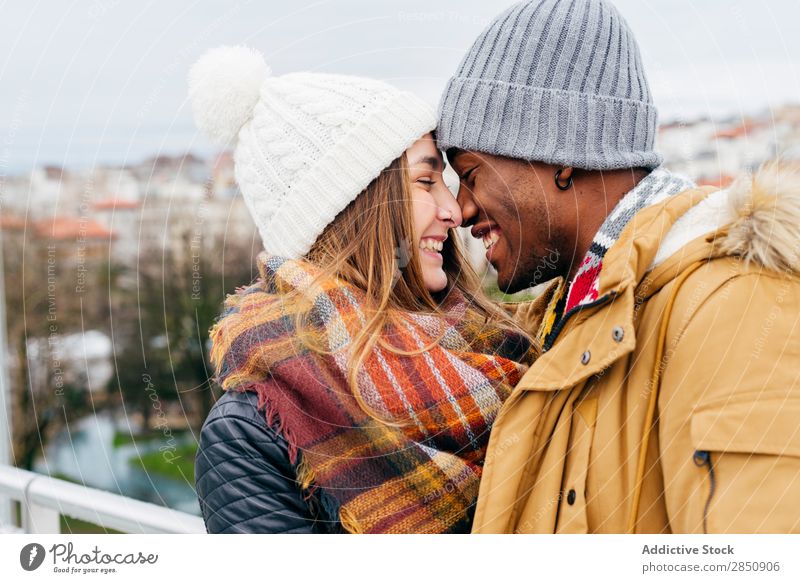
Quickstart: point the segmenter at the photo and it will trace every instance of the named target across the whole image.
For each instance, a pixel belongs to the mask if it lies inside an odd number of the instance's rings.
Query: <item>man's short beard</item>
[[[546,282],[560,275],[562,271],[559,264],[560,252],[556,249],[547,248],[543,256],[533,256],[527,261],[528,265],[518,270],[506,285],[502,286],[498,280],[498,285],[504,293],[515,293],[535,286]]]

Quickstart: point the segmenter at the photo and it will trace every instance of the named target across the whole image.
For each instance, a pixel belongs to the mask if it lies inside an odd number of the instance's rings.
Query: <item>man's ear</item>
[[[569,166],[567,167],[558,167],[554,174],[555,185],[562,191],[568,190],[572,187],[573,179],[572,179],[574,171],[573,167]]]
[[[574,168],[570,166],[568,167],[560,167],[561,171],[560,176],[562,182],[566,182],[573,177]]]

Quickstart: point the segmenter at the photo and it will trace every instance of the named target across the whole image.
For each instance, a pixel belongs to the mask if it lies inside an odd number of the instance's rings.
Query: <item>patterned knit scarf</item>
[[[491,425],[508,394],[526,370],[534,354],[530,341],[521,335],[490,325],[475,315],[462,295],[453,291],[441,307],[442,316],[404,313],[382,331],[383,344],[372,348],[358,374],[358,390],[363,401],[379,418],[367,414],[354,397],[347,380],[350,341],[364,325],[363,292],[340,281],[314,282],[315,271],[309,263],[260,254],[258,262],[261,279],[227,298],[225,311],[212,329],[212,359],[223,390],[255,391],[269,423],[287,439],[292,463],[299,463],[299,485],[316,495],[327,518],[351,532],[384,533],[452,533],[469,531]],[[282,299],[287,291],[298,290],[310,304],[307,321],[329,355],[308,348],[297,336],[292,311]],[[414,355],[397,354],[394,349],[418,353]]]
[[[692,181],[682,176],[673,174],[662,167],[658,167],[649,174],[621,199],[602,224],[570,285],[564,299],[565,286],[558,290],[550,304],[539,338],[545,348],[552,346],[559,329],[556,323],[568,316],[571,311],[579,306],[588,304],[598,299],[599,283],[603,259],[606,253],[616,241],[633,216],[646,207],[660,202],[671,196],[696,186]]]

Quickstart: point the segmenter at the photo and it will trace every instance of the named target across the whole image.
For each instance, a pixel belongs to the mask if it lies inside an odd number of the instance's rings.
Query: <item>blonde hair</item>
[[[426,288],[414,236],[413,211],[407,160],[404,154],[386,168],[323,231],[304,258],[320,270],[312,286],[335,280],[346,282],[364,292],[363,312],[367,321],[351,340],[348,373],[349,386],[358,403],[367,414],[380,421],[387,422],[366,404],[358,388],[358,372],[376,343],[392,352],[402,354],[420,354],[441,340],[436,338],[430,345],[410,353],[388,345],[380,332],[402,312],[441,314],[439,304],[454,288],[463,293],[472,312],[488,324],[505,328],[529,338],[514,322],[506,312],[492,302],[484,292],[479,277],[466,258],[454,229],[443,245],[443,269],[447,276],[447,286],[441,291],[433,293]],[[304,302],[299,293],[290,292],[282,297],[282,309],[294,314],[297,338],[309,348],[319,353],[331,354],[322,344],[318,333],[308,321],[308,301]]]

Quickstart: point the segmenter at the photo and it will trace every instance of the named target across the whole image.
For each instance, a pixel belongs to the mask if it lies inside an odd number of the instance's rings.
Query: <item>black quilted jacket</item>
[[[296,469],[290,462],[287,443],[266,421],[263,413],[257,410],[257,394],[249,392],[226,391],[214,405],[200,432],[200,442],[195,462],[196,488],[206,528],[209,533],[310,533],[341,532],[340,525],[323,519],[323,514],[315,497],[306,500],[296,480]]]

